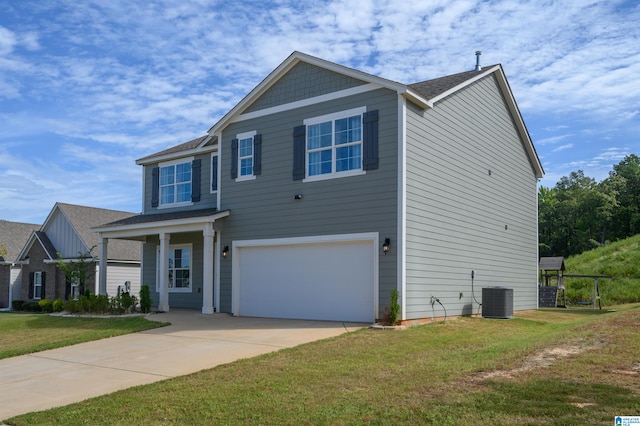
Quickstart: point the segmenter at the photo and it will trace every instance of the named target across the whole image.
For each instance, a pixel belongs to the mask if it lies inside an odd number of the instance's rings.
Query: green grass
[[[136,332],[159,327],[166,325],[162,323],[150,321],[141,317],[111,318],[86,318],[51,316],[44,314],[9,313],[0,313],[0,359],[50,349]]]
[[[635,236],[609,244],[569,258],[565,259],[566,273],[580,275],[603,275],[614,276],[613,280],[603,279],[599,280],[599,285],[602,305],[609,305],[640,302],[640,234]],[[565,284],[567,291],[567,298],[572,303],[592,301],[593,285],[593,279],[565,278]]]
[[[12,418],[7,423],[17,425],[40,424],[275,424],[279,425],[332,424],[469,424],[480,425],[525,424],[579,425],[612,424],[615,415],[640,414],[640,305],[624,305],[615,310],[559,309],[519,312],[514,320],[493,320],[478,318],[464,318],[392,332],[367,329],[225,365],[186,376],[121,391],[68,406]]]

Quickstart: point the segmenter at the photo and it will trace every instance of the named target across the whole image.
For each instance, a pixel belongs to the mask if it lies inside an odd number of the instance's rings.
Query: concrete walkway
[[[187,374],[237,360],[334,336],[361,328],[365,324],[235,317],[225,314],[203,315],[196,311],[176,310],[166,313],[148,315],[149,319],[173,324],[167,327],[0,360],[0,420],[21,414],[61,406],[126,388]]]

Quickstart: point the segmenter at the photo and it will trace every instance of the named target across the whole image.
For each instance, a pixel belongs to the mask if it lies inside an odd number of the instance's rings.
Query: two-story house
[[[142,283],[150,285],[155,304],[164,312],[170,307],[201,308],[203,313],[222,312],[248,316],[372,322],[385,315],[392,289],[398,289],[402,321],[442,315],[436,297],[451,316],[478,312],[482,287],[499,286],[513,288],[514,310],[537,308],[537,180],[544,172],[500,64],[413,84],[401,84],[295,51],[203,136],[136,161],[144,168],[143,214],[94,228],[100,235],[100,259],[106,258],[112,239],[132,239],[144,242]],[[100,288],[104,291],[106,276],[102,267]]]

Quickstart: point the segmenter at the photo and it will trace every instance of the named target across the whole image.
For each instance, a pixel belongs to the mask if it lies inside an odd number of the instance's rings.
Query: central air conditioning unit
[[[485,318],[492,318],[509,319],[513,317],[513,289],[501,287],[488,287],[482,289],[482,316]]]

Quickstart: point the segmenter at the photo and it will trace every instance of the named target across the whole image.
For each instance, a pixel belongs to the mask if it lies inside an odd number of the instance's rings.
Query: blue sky
[[[137,212],[141,210],[141,169],[134,160],[204,134],[208,129],[281,62],[297,50],[405,84],[473,69],[476,50],[483,50],[482,65],[501,63],[547,174],[540,184],[553,187],[561,177],[579,169],[597,180],[605,179],[613,166],[629,154],[640,154],[640,6],[637,1],[465,0],[347,0],[306,2],[290,0],[256,1],[164,0],[133,2],[129,0],[0,0],[0,219],[41,224],[56,201]]]

